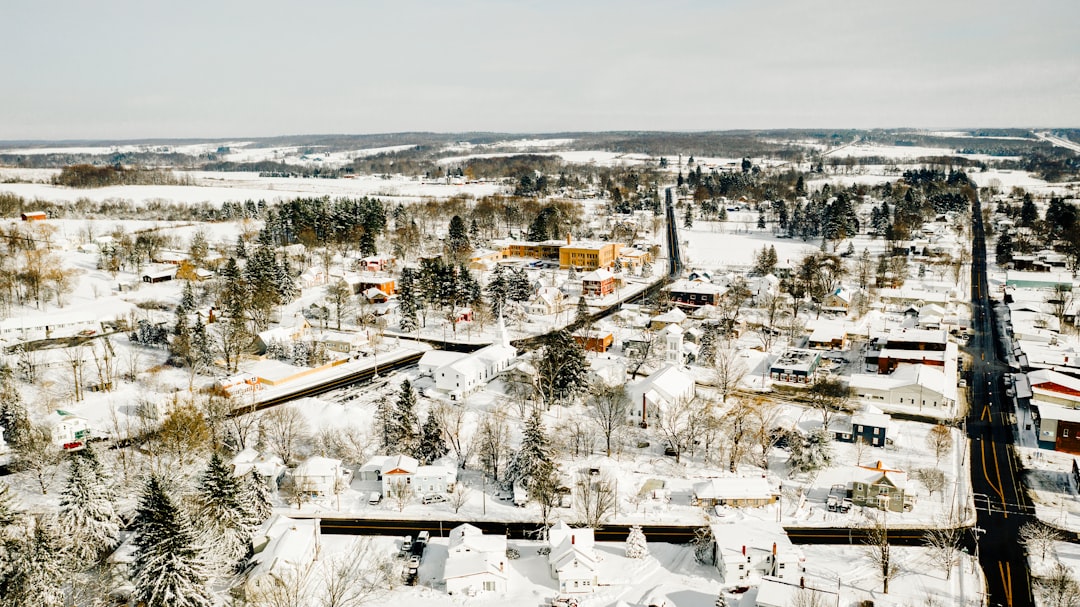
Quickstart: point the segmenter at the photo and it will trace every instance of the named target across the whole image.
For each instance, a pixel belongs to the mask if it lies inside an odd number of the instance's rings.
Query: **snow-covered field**
[[[687,267],[712,269],[730,267],[744,268],[752,265],[756,254],[765,246],[775,246],[779,261],[795,263],[808,253],[820,249],[815,243],[794,239],[777,238],[768,230],[761,230],[756,227],[756,213],[752,220],[747,212],[743,219],[733,218],[738,214],[732,213],[733,219],[725,222],[696,220],[692,228],[679,227],[679,239],[687,245],[683,254],[684,262]]]

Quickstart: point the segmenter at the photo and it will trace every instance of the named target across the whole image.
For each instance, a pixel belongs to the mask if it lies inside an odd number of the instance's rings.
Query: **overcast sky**
[[[525,132],[768,128],[1080,126],[1080,3],[1076,0],[980,1],[924,0],[780,1],[577,0],[283,1],[185,0],[181,2],[76,1],[2,2],[0,15],[0,140],[172,137],[221,138],[320,133],[376,133],[420,130]]]

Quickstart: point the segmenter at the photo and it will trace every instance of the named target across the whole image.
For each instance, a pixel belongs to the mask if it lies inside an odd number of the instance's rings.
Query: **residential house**
[[[853,393],[864,402],[880,407],[899,407],[951,411],[957,401],[956,361],[948,367],[942,367],[917,364],[900,364],[890,375],[868,374],[854,374],[850,376],[849,384]]]
[[[788,349],[770,365],[770,376],[773,381],[777,381],[808,385],[814,383],[815,376],[821,361],[820,353],[814,350],[798,349]]]
[[[358,470],[357,477],[359,481],[379,481],[382,494],[388,495],[393,485],[401,483],[411,486],[417,495],[439,494],[443,495],[452,492],[457,479],[456,466],[422,465],[414,458],[400,454],[373,457]]]
[[[342,466],[341,460],[316,456],[311,456],[302,462],[293,470],[292,475],[296,488],[312,495],[325,496],[336,494],[343,487],[347,487],[351,479],[351,473]]]
[[[957,344],[949,342],[947,330],[900,329],[892,331],[876,340],[874,347],[866,352],[865,359],[867,367],[875,367],[880,374],[892,373],[901,363],[920,364],[943,367],[954,364],[958,356]]]
[[[680,309],[676,307],[664,313],[653,317],[649,321],[649,329],[656,330],[662,329],[672,324],[680,325],[687,320],[687,315]]]
[[[696,385],[693,377],[681,367],[670,363],[645,378],[627,384],[627,396],[632,404],[631,408],[630,421],[637,424],[646,423],[656,418],[662,410],[683,402],[693,399],[696,393]]]
[[[554,287],[545,287],[537,289],[526,305],[526,312],[531,315],[551,315],[563,312],[565,308],[565,296],[562,291]]]
[[[52,440],[56,446],[68,451],[81,449],[85,447],[86,443],[92,436],[93,432],[86,419],[62,410],[56,410],[46,418],[45,425],[50,428]]]
[[[272,588],[289,575],[301,575],[317,559],[318,541],[318,525],[315,519],[292,519],[276,513],[262,528],[253,540],[252,545],[254,554],[251,559],[253,565],[248,573],[245,586],[248,593],[253,594]]]
[[[845,328],[842,323],[831,322],[827,323],[818,323],[808,339],[807,347],[811,349],[832,350],[843,350],[847,348],[847,333]]]
[[[395,266],[396,258],[391,255],[376,254],[371,256],[365,257],[358,260],[356,265],[358,270],[369,272],[382,272],[390,270]]]
[[[603,297],[615,291],[615,276],[608,270],[603,268],[589,272],[582,276],[582,296]]]
[[[251,447],[247,447],[232,458],[230,462],[234,476],[241,477],[247,476],[253,472],[266,483],[269,488],[276,489],[287,468],[281,458],[268,452],[262,453]]]
[[[346,332],[329,330],[311,331],[311,340],[315,343],[322,344],[327,351],[334,352],[346,355],[353,355],[360,351],[361,347],[368,343],[368,338],[366,334],[362,332]]]
[[[825,296],[822,302],[822,309],[828,311],[846,313],[849,309],[852,303],[853,297],[853,292],[842,286],[837,288],[832,292]]]
[[[790,607],[794,605],[839,605],[840,598],[838,592],[822,588],[820,584],[813,586],[807,583],[804,576],[794,581],[787,581],[771,577],[764,577],[760,583],[753,607]]]
[[[1038,431],[1038,442],[1040,447],[1080,455],[1080,379],[1048,369],[1041,369],[1028,373],[1027,377],[1032,395],[1030,402],[1033,415],[1036,420]]]
[[[390,295],[378,288],[374,287],[369,287],[360,294],[368,304],[386,304],[390,299]]]
[[[663,345],[663,358],[664,362],[676,365],[684,364],[686,356],[684,350],[683,335],[684,331],[679,324],[669,324],[660,331],[661,344]]]
[[[485,535],[479,528],[467,523],[452,529],[449,534],[448,551],[443,577],[447,594],[458,595],[476,596],[480,594],[505,594],[507,590],[508,572],[506,535]]]
[[[858,466],[852,467],[851,478],[847,485],[848,496],[855,505],[872,507],[898,512],[909,510],[914,506],[914,497],[906,495],[907,474],[903,471],[885,468],[881,461],[877,461],[874,466]]]
[[[142,275],[142,282],[153,284],[173,280],[176,275],[178,267],[173,265],[165,265],[149,270]]]
[[[728,290],[728,287],[704,282],[685,280],[678,280],[667,288],[670,295],[671,301],[681,308],[688,309],[695,309],[706,305],[715,306],[719,305],[721,299]]]
[[[778,492],[773,489],[765,478],[759,476],[746,478],[732,477],[713,478],[693,484],[692,504],[707,508],[712,508],[716,506],[749,507],[755,508],[775,503],[779,497]]]
[[[379,276],[377,275],[369,276],[365,274],[357,280],[354,289],[354,293],[363,293],[372,288],[378,289],[387,295],[394,295],[396,292],[396,280],[391,276]]]
[[[595,331],[589,331],[585,334],[575,333],[573,336],[576,342],[580,344],[587,351],[602,353],[606,353],[613,343],[614,338],[612,332],[608,331],[597,330]]]
[[[860,411],[848,416],[844,415],[834,417],[830,422],[830,428],[836,441],[854,443],[860,441],[870,446],[884,447],[894,439],[890,434],[890,429],[893,425],[890,416],[875,407],[867,405]]]
[[[325,284],[327,281],[327,276],[321,267],[312,266],[303,271],[298,278],[298,282],[301,288],[311,288]]]
[[[500,318],[501,340],[455,360],[433,372],[437,389],[449,394],[452,400],[458,400],[476,391],[509,367],[517,357],[517,349],[510,345],[505,329]]]
[[[596,555],[594,551],[594,530],[589,528],[570,528],[564,521],[559,521],[548,530],[549,553],[548,558],[550,575],[559,581],[559,592],[565,594],[593,593],[596,589],[598,584],[597,572],[598,568]]]
[[[781,525],[753,519],[712,524],[714,560],[722,582],[727,585],[756,585],[768,577],[797,583],[805,574],[804,557],[800,549],[794,546]]]

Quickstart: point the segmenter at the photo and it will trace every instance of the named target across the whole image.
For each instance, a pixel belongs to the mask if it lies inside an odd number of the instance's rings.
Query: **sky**
[[[0,140],[39,140],[260,137],[292,134],[491,131],[523,133],[624,130],[708,130],[794,128],[855,128],[1080,127],[1080,3],[1075,0],[981,1],[753,0],[584,0],[202,1],[57,1],[1,3],[0,10]]]

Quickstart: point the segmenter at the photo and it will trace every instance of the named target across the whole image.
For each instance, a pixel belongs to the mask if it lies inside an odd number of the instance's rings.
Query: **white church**
[[[518,352],[509,342],[503,322],[499,319],[500,339],[496,342],[472,353],[467,354],[442,351],[429,351],[419,361],[421,375],[430,375],[435,381],[437,389],[450,395],[451,400],[459,400],[483,387],[489,381],[508,368],[516,358]]]

